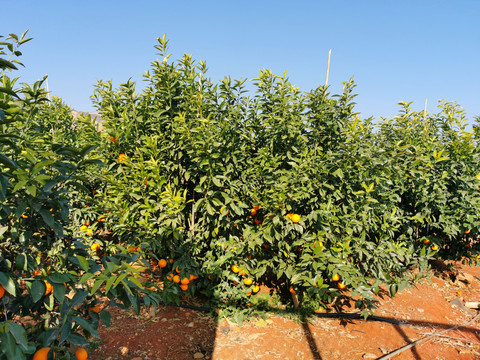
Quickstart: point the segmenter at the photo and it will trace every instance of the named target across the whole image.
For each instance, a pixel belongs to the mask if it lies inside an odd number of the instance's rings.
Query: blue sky
[[[257,77],[259,69],[272,69],[274,73],[281,74],[286,70],[291,82],[306,92],[324,83],[328,53],[332,49],[329,83],[332,94],[341,91],[341,83],[353,76],[357,85],[356,110],[364,117],[393,116],[397,113],[399,100],[414,101],[413,107],[421,111],[428,97],[428,111],[435,111],[439,98],[459,102],[471,119],[480,114],[480,0],[418,0],[396,1],[381,0],[293,1],[175,1],[148,0],[128,1],[118,0],[46,1],[0,0],[1,10],[0,35],[19,34],[28,29],[33,41],[22,47],[24,68],[18,74],[24,82],[33,82],[48,73],[50,90],[76,110],[91,111],[93,107],[90,99],[96,79],[111,80],[117,85],[131,78],[142,87],[142,75],[156,58],[155,39],[166,33],[174,60],[189,52],[197,60],[206,60],[210,75],[215,81],[229,74],[233,79]]]

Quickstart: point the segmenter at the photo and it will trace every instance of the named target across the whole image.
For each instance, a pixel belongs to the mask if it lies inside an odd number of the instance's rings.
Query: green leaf
[[[101,310],[99,314],[99,316],[105,326],[108,327],[110,326],[111,319],[111,315],[108,311],[104,310]]]
[[[72,299],[70,303],[70,307],[73,308],[80,304],[84,302],[85,299],[88,295],[88,291],[82,290],[77,290],[77,291]]]
[[[26,332],[24,328],[20,325],[14,322],[8,322],[7,327],[8,331],[13,335],[16,341],[16,343],[20,345],[24,351],[28,351],[28,341]]]
[[[99,338],[99,335],[96,328],[95,329],[94,325],[82,317],[75,316],[74,315],[73,320],[77,323],[84,329],[90,332],[93,337]]]
[[[104,283],[106,279],[97,279],[94,284],[94,285],[91,290],[90,293],[92,295],[96,293],[100,286]]]
[[[88,271],[89,270],[89,266],[88,262],[85,257],[79,255],[75,255],[75,258],[78,260],[79,264],[84,271]]]
[[[70,333],[66,339],[66,341],[73,345],[78,346],[84,346],[88,345],[88,343],[86,339],[82,336],[77,334],[71,333]]]
[[[18,70],[18,69],[13,63],[2,58],[0,58],[0,68],[5,69],[9,69]]]
[[[16,296],[16,292],[15,285],[12,279],[6,274],[2,272],[0,272],[0,285],[2,285],[5,290],[13,296]]]
[[[44,283],[40,281],[36,280],[32,282],[32,285],[30,291],[31,294],[34,302],[38,302],[44,295],[46,290],[46,287]]]
[[[55,222],[54,218],[51,213],[48,209],[41,209],[39,212],[46,224],[51,228],[53,228],[55,224]]]

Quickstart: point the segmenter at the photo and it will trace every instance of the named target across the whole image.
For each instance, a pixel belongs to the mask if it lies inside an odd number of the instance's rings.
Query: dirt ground
[[[480,359],[480,311],[462,307],[465,302],[480,301],[480,268],[467,267],[457,263],[451,277],[445,272],[438,272],[431,277],[431,283],[426,281],[400,292],[393,299],[385,294],[379,296],[375,315],[392,322],[342,318],[329,318],[321,314],[304,323],[271,313],[266,319],[254,318],[240,326],[226,319],[216,323],[210,315],[194,310],[170,306],[143,310],[139,316],[130,311],[113,309],[111,327],[100,329],[101,341],[92,345],[89,359],[96,360],[168,360],[206,359],[225,360],[270,359],[320,359],[324,360],[351,359],[404,359],[427,360]],[[414,346],[397,354],[393,352],[420,339],[425,339]],[[355,312],[352,306],[347,305],[342,311]]]

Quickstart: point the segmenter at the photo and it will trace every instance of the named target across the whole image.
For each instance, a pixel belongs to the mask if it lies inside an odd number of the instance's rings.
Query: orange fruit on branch
[[[92,311],[96,313],[99,313],[101,311],[101,307],[99,305],[95,305],[95,306],[89,308],[89,309],[87,310]]]
[[[77,360],[86,360],[88,359],[88,355],[87,351],[83,348],[78,348],[75,353]]]
[[[167,265],[167,261],[165,259],[161,259],[160,261],[159,259],[158,266],[161,268],[165,268]]]
[[[47,360],[48,356],[48,354],[51,348],[49,347],[45,347],[47,348],[43,348],[39,349],[35,354],[34,353],[33,360]],[[55,353],[53,353],[53,357],[55,360]]]
[[[91,249],[92,251],[96,251],[100,250],[101,246],[99,245],[101,244],[95,243],[91,245]]]
[[[289,291],[290,293],[295,294],[296,294],[295,290],[294,290],[293,286],[290,286]]]
[[[181,284],[180,287],[183,291],[186,291],[188,288],[188,284]]]
[[[340,276],[336,273],[332,276],[332,280],[334,281],[338,281],[340,280]]]
[[[426,239],[422,242],[425,244],[429,244],[430,243],[430,239]]]
[[[189,278],[185,277],[186,278],[181,279],[181,284],[184,285],[188,285],[190,281]]]
[[[234,273],[238,273],[240,270],[240,268],[236,265],[232,265],[231,269]]]
[[[174,277],[173,275],[173,280],[175,283],[179,283],[180,282],[180,278],[179,275],[175,275]]]
[[[254,281],[250,278],[247,278],[243,279],[243,281],[245,285],[250,286],[253,282]]]
[[[346,285],[341,282],[338,282],[337,285],[338,289],[342,290],[346,288]]]
[[[46,290],[44,295],[46,296],[47,295],[51,293],[52,293],[53,289],[53,287],[49,282],[45,281]]]
[[[436,251],[440,248],[436,245],[432,245],[431,248],[433,251]]]
[[[252,290],[253,293],[257,293],[260,289],[258,285],[255,285]]]
[[[290,219],[291,219],[292,222],[297,223],[299,222],[301,218],[300,215],[296,214],[293,214]]]
[[[121,163],[127,159],[128,159],[128,156],[125,154],[120,154],[117,159],[118,163]]]

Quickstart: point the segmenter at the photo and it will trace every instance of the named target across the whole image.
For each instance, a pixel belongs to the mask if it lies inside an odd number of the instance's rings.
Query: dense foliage
[[[342,94],[330,96],[325,85],[306,93],[291,85],[285,73],[280,77],[265,69],[253,80],[254,94],[246,91],[246,81],[227,78],[215,84],[207,75],[206,64],[187,55],[178,61],[170,61],[165,37],[158,39],[159,57],[144,76],[148,86],[139,94],[131,80],[114,90],[111,82],[98,81],[92,98],[103,120],[101,133],[87,114],[74,119],[70,109],[57,98],[49,102],[41,81],[18,89],[9,75],[16,67],[12,56],[19,56],[18,46],[29,40],[12,35],[1,44],[13,55],[1,60],[3,85],[0,89],[1,151],[0,284],[7,290],[2,300],[6,315],[0,324],[1,358],[24,358],[40,347],[52,347],[65,358],[72,356],[65,349],[86,344],[84,337],[96,334],[99,320],[109,323],[109,312],[95,308],[100,295],[108,296],[110,305],[132,306],[138,310],[140,298],[146,305],[179,301],[179,293],[201,294],[217,307],[235,309],[235,316],[241,319],[255,300],[259,285],[267,285],[288,305],[294,296],[304,306],[327,304],[347,290],[356,298],[359,309],[367,309],[380,286],[387,286],[391,296],[423,275],[430,259],[477,261],[480,251],[477,239],[480,223],[475,210],[480,205],[478,159],[479,119],[470,131],[463,110],[454,103],[442,102],[436,115],[413,111],[410,103],[401,102],[399,115],[391,119],[363,119],[354,111],[354,81],[345,82]],[[163,285],[152,291],[149,283],[142,285],[136,277],[149,261],[161,261]],[[19,320],[29,315],[35,326]],[[53,285],[53,293],[46,293],[46,282]]]

